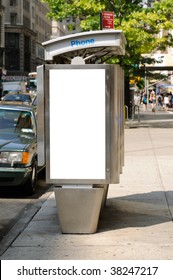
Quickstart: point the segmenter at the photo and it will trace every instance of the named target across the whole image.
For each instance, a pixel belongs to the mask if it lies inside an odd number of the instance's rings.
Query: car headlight
[[[4,163],[11,164],[12,167],[14,164],[15,163],[27,164],[29,161],[29,153],[27,152],[0,152],[0,163]]]

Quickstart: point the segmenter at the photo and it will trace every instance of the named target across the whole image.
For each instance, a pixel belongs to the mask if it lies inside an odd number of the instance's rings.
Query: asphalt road
[[[143,126],[145,127],[160,128],[173,128],[173,108],[169,109],[170,110],[166,112],[165,110],[156,110],[156,112],[155,113],[151,112],[151,108],[149,108],[147,112],[143,111],[143,108],[141,104],[140,109],[140,113],[138,118],[138,115],[136,111],[134,120],[129,119],[126,123],[127,127],[131,128],[135,128]]]
[[[37,190],[35,195],[31,196],[26,196],[22,195],[20,191],[16,188],[0,188],[0,242],[15,224],[22,216],[28,212],[30,208],[34,206],[38,200],[40,196],[41,196],[48,190],[50,186],[45,183],[45,175],[43,170],[39,175],[38,177]]]

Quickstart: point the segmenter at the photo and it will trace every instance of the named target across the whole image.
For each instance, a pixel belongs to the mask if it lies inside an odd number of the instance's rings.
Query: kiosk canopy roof
[[[106,57],[111,57],[117,55],[125,55],[125,46],[126,42],[124,34],[121,30],[102,30],[98,31],[83,32],[56,38],[50,40],[41,44],[45,47],[45,60],[48,61],[58,63],[71,63],[71,60],[75,57],[82,57],[86,63],[94,63],[100,59]]]

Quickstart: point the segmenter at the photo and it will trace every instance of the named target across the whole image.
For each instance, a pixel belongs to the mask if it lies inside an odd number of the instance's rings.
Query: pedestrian
[[[141,101],[140,92],[137,92],[134,96],[134,101],[133,112],[132,119],[134,119],[136,110],[137,108],[138,116],[138,121],[140,121],[140,103]]]
[[[143,96],[143,100],[142,98],[143,106],[143,110],[146,111],[147,111],[147,95],[144,91]]]
[[[140,106],[141,98],[140,99],[140,94],[138,91],[134,96],[134,105],[136,106]]]
[[[162,101],[163,101],[162,95],[160,93],[157,97],[158,110],[162,110],[161,109],[163,105]]]
[[[151,104],[152,112],[155,112],[156,106],[156,95],[154,90],[152,90],[150,94],[150,100]]]
[[[169,101],[169,108],[172,108],[172,93],[171,91],[168,95]]]
[[[164,97],[163,104],[164,109],[167,111],[169,106],[169,98],[167,93]]]

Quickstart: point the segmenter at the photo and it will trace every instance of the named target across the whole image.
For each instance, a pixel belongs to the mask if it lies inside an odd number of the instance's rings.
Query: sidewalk
[[[142,112],[140,124],[138,121],[129,121],[126,123],[125,136],[125,165],[121,175],[119,184],[109,186],[108,196],[106,206],[101,212],[97,233],[89,235],[61,234],[53,190],[51,188],[48,198],[42,198],[38,211],[33,214],[30,213],[30,219],[27,221],[26,217],[20,220],[15,228],[22,226],[22,230],[18,232],[16,236],[13,234],[14,230],[10,232],[3,244],[6,248],[0,259],[9,260],[25,260],[29,259],[44,260],[76,260],[112,260],[117,259],[121,260],[164,259],[173,259],[173,128],[173,113],[156,112],[154,116],[149,112]],[[12,239],[7,240],[8,236]]]

